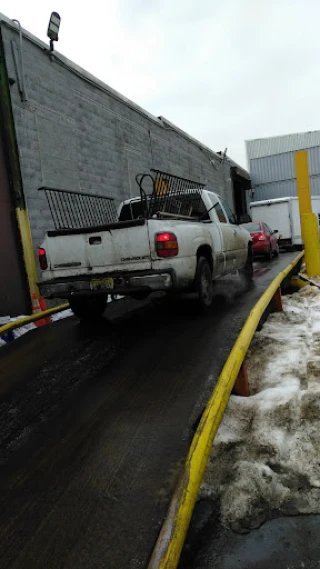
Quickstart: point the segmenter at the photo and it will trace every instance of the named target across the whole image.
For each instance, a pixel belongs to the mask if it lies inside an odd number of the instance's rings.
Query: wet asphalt
[[[212,569],[216,568],[223,569],[320,569],[320,541],[319,537],[320,525],[320,515],[310,515],[290,517],[280,517],[268,521],[259,528],[244,535],[237,534],[219,525],[216,514],[212,514],[212,519],[201,528],[201,545],[195,555],[196,545],[192,554],[186,551],[179,567],[187,569]],[[209,512],[213,505],[207,504],[202,504],[202,512],[198,511],[198,524],[205,511]]]
[[[218,284],[213,308],[206,314],[200,311],[195,298],[185,297],[173,303],[158,298],[149,302],[119,301],[108,307],[103,321],[94,328],[83,327],[74,317],[31,332],[0,351],[0,453],[1,477],[0,512],[0,569],[96,569],[145,568],[163,521],[184,459],[203,409],[234,342],[250,310],[278,272],[295,257],[297,253],[287,253],[269,263],[256,263],[254,283],[250,291],[240,293],[236,276]]]

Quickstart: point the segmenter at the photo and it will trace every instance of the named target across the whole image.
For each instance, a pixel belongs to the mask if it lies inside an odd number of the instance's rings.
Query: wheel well
[[[201,256],[202,257],[206,258],[210,266],[212,272],[213,270],[213,263],[212,250],[210,246],[208,245],[204,245],[200,247],[199,248],[197,252],[197,260],[199,260]]]

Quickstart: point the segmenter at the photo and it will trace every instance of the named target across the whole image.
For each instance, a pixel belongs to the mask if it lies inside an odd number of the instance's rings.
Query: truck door
[[[221,204],[226,214],[228,222],[228,226],[231,227],[232,233],[232,237],[230,237],[229,244],[230,242],[232,252],[229,253],[230,259],[230,270],[241,268],[247,257],[247,249],[245,246],[245,242],[243,238],[243,234],[232,211],[229,206],[225,201],[221,199]]]
[[[227,216],[227,214],[220,201],[217,201],[213,209],[220,227],[223,243],[223,248],[225,260],[224,273],[228,273],[236,268],[236,255],[235,251],[237,242],[237,229],[236,225],[231,223]]]
[[[207,210],[209,210],[208,218],[210,218],[213,223],[208,226],[211,235],[213,246],[215,270],[215,276],[222,276],[227,272],[226,261],[225,244],[226,236],[223,236],[222,224],[226,222],[226,217],[217,199],[217,196],[211,192],[206,192],[206,195],[209,200],[208,204],[206,204]]]

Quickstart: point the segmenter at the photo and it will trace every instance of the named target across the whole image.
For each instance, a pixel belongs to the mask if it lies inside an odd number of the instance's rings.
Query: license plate
[[[106,278],[102,279],[95,279],[90,282],[90,289],[92,290],[96,290],[113,289],[114,287],[114,283],[113,278]]]

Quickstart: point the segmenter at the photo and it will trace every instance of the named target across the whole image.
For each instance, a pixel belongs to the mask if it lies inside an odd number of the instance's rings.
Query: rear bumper
[[[253,243],[252,248],[253,254],[258,255],[266,254],[269,253],[270,247],[270,243],[269,245],[268,241],[255,241],[257,242]]]
[[[110,274],[106,275],[94,275],[89,279],[61,279],[46,281],[38,284],[42,296],[46,298],[69,298],[72,296],[95,295],[106,295],[110,294],[123,295],[129,295],[133,293],[144,292],[165,291],[171,289],[174,285],[174,274],[170,271],[155,273],[147,273],[134,275],[132,274],[119,276]],[[109,289],[104,288],[100,289],[91,290],[90,285],[91,281],[105,278],[113,278],[114,282],[114,287]]]

